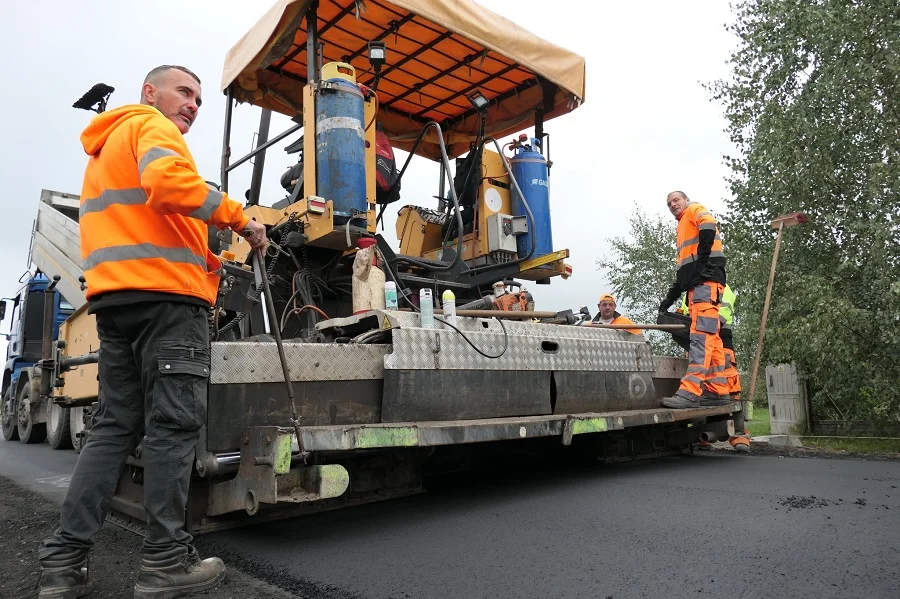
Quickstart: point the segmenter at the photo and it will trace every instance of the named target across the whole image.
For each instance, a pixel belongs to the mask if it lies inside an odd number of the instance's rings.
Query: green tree
[[[730,28],[740,43],[730,58],[731,77],[712,86],[713,97],[724,105],[730,136],[739,153],[729,158],[731,196],[723,229],[729,241],[729,275],[740,277],[742,320],[735,336],[746,357],[754,351],[775,233],[768,223],[780,214],[801,210],[809,214],[811,222],[785,231],[765,345],[765,362],[794,361],[813,382],[818,406],[837,404],[842,412],[855,417],[900,419],[900,215],[900,5],[894,0],[744,0],[735,4],[736,21]]]
[[[611,253],[596,260],[598,270],[603,271],[611,286],[621,312],[638,323],[656,323],[658,305],[674,278],[675,268],[675,221],[671,216],[649,215],[636,205],[629,222],[629,236],[610,239]],[[657,355],[683,355],[683,351],[672,340],[668,333],[647,330],[646,334]]]

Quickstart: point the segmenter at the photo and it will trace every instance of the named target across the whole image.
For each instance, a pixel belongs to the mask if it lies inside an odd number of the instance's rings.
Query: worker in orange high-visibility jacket
[[[667,195],[667,206],[678,222],[676,234],[677,260],[676,278],[658,309],[663,313],[686,291],[691,319],[688,369],[675,395],[662,400],[663,406],[675,409],[727,405],[731,402],[725,371],[726,366],[719,326],[718,309],[726,282],[724,249],[715,218],[700,204],[693,202],[681,191],[674,191]]]
[[[186,501],[196,443],[206,419],[210,355],[208,317],[216,298],[221,264],[208,248],[209,225],[238,232],[259,252],[267,243],[265,227],[244,215],[241,204],[209,186],[200,175],[183,137],[193,124],[202,101],[199,77],[184,67],[164,66],[151,70],[142,86],[141,103],[99,113],[82,133],[81,140],[88,158],[80,202],[80,239],[90,312],[95,314],[99,341],[99,404],[88,439],[78,458],[61,511],[59,528],[40,547],[39,598],[82,597],[92,589],[87,555],[101,526],[128,455],[142,442],[144,506],[147,516],[147,532],[141,547],[141,565],[133,593],[137,598],[171,596],[213,588],[224,576],[225,566],[218,557],[201,560],[183,528]]]
[[[608,293],[603,295],[599,298],[598,305],[598,314],[591,320],[592,324],[635,324],[632,320],[620,314],[616,309],[616,302],[615,297]],[[642,331],[636,328],[631,328],[627,329],[622,329],[634,335],[643,336]]]

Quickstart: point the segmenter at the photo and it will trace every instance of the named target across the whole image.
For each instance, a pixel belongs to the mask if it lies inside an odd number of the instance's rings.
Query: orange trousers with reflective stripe
[[[719,331],[718,305],[724,289],[723,285],[713,282],[707,282],[696,286],[688,292],[688,301],[691,319],[690,334],[689,365],[686,373],[682,380],[677,394],[695,402],[704,394],[725,399],[729,398],[729,385],[725,374],[726,366],[724,351]]]
[[[733,349],[723,348],[725,358],[726,366],[724,374],[727,380],[729,394],[733,397],[740,394],[741,388],[735,353]]]

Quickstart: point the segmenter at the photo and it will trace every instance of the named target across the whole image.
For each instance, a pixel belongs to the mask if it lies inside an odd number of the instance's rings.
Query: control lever
[[[274,248],[278,252],[290,258],[291,254],[286,251],[279,245],[270,240],[268,240],[268,245]],[[245,229],[242,233],[242,237],[249,238],[254,233],[249,229]]]
[[[261,252],[253,249],[254,270],[260,274],[262,281],[265,298],[265,304],[269,319],[271,331],[274,337],[285,381],[286,388],[291,407],[291,423],[297,437],[300,454],[305,464],[309,455],[304,448],[299,415],[296,406],[290,371],[284,350],[280,330],[278,326],[278,316],[275,310],[268,278],[264,268],[265,264]]]

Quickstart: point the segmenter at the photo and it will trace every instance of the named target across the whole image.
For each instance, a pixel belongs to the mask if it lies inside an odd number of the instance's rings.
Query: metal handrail
[[[453,261],[447,265],[441,266],[426,263],[407,256],[398,256],[398,260],[415,265],[430,271],[444,271],[451,270],[461,259],[462,234],[464,225],[454,185],[450,177],[450,169],[449,160],[440,125],[435,121],[429,121],[422,129],[419,134],[397,179],[399,183],[404,173],[429,127],[434,127],[437,133],[443,166],[443,170],[450,185],[450,196],[456,213],[457,223],[460,233],[457,240],[456,254]],[[442,242],[442,251],[446,246]]]

